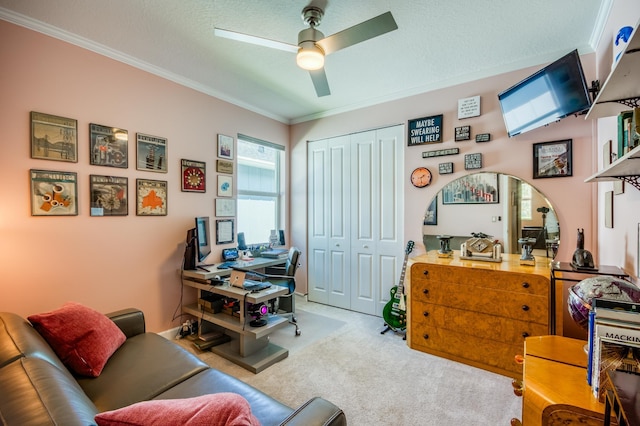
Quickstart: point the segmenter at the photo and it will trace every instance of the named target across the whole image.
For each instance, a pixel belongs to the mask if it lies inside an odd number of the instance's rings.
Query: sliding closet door
[[[308,233],[309,250],[308,261],[308,279],[309,299],[317,302],[348,309],[350,308],[349,255],[350,249],[350,226],[349,217],[350,195],[350,166],[349,157],[350,153],[349,136],[334,138],[312,142],[308,144]]]

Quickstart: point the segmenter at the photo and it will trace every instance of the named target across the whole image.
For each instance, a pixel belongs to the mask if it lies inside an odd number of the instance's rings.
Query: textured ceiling
[[[0,0],[0,18],[45,33],[128,63],[240,106],[287,123],[294,123],[363,107],[526,67],[548,63],[577,48],[581,54],[593,52],[610,8],[610,0],[341,0]],[[327,7],[319,29],[327,36],[390,10],[400,29],[326,56],[325,68],[332,95],[320,98],[316,96],[309,74],[295,66],[295,54],[213,36],[213,26],[297,45],[297,33],[305,27],[300,12],[310,1]]]

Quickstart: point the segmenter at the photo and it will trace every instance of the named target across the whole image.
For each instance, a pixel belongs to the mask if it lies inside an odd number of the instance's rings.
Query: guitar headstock
[[[409,255],[413,250],[415,244],[414,241],[410,240],[409,240],[406,247],[405,252],[406,255]]]

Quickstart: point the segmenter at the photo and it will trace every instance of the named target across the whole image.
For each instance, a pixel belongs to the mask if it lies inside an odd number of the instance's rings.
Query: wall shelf
[[[586,119],[614,116],[625,110],[640,106],[640,33],[637,23],[630,40],[622,56],[614,66],[612,70],[587,114]]]
[[[622,180],[640,190],[640,145],[603,169],[586,179],[585,182],[593,182]]]

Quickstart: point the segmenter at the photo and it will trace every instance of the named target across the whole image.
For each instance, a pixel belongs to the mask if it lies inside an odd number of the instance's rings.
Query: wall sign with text
[[[443,114],[439,115],[410,120],[408,122],[408,146],[432,143],[438,143],[442,142],[442,126]]]

